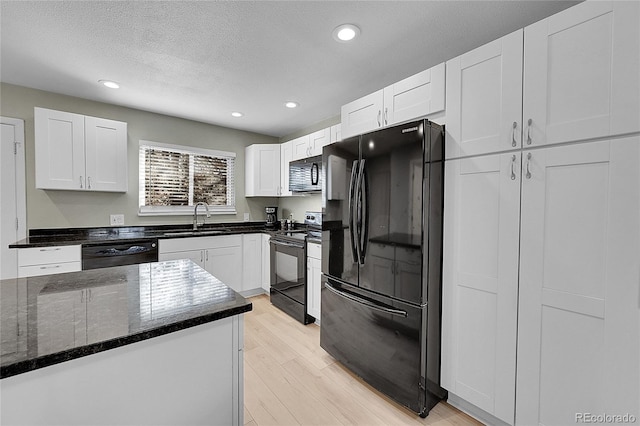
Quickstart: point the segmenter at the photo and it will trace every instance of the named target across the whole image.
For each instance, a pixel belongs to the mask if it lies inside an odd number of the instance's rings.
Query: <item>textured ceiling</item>
[[[11,1],[1,0],[0,81],[8,83],[281,137],[340,114],[341,105],[444,61],[568,7],[577,2],[550,1],[183,1]],[[361,28],[361,36],[351,44],[334,42],[331,33],[341,23],[354,23]],[[101,79],[110,79],[122,84],[119,90],[107,89],[96,82]],[[301,106],[294,110],[283,108],[285,100],[296,100]],[[241,111],[246,115],[239,119],[230,116],[231,111]]]

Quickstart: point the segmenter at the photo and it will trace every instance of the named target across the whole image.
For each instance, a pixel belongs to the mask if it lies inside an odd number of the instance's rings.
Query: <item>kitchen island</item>
[[[54,424],[77,425],[101,424],[162,425],[189,424],[243,424],[243,313],[252,310],[252,304],[204,270],[187,259],[0,281],[0,334],[1,340],[0,373],[0,424]]]

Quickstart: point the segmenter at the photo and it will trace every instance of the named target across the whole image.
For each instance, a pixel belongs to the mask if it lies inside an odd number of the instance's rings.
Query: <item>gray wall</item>
[[[273,198],[244,198],[244,147],[253,144],[280,142],[277,138],[118,106],[12,85],[0,83],[0,115],[24,120],[25,126],[26,179],[27,197],[27,229],[41,228],[109,226],[109,214],[125,214],[125,225],[180,223],[190,223],[192,218],[188,216],[138,216],[138,141],[142,139],[159,142],[236,152],[236,215],[216,215],[211,217],[210,222],[242,221],[245,213],[250,213],[250,220],[264,220],[264,207],[268,205],[278,205],[278,200]],[[128,122],[128,193],[85,192],[42,190],[35,188],[34,140],[34,110],[35,106]]]

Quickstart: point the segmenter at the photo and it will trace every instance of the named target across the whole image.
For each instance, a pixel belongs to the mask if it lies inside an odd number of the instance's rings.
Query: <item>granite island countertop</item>
[[[2,349],[0,356],[0,378],[4,378],[188,328],[251,311],[252,304],[192,261],[184,259],[178,260],[107,268],[26,278],[0,280],[0,338]]]

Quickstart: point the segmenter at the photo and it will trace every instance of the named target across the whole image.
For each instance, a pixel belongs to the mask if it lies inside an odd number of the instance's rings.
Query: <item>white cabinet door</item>
[[[35,107],[34,111],[35,133],[35,166],[36,188],[41,189],[61,189],[80,190],[86,187],[84,140],[84,116],[82,115]]]
[[[207,257],[206,270],[232,289],[237,292],[243,291],[242,282],[243,269],[242,248],[241,246],[217,248],[207,250]]]
[[[338,124],[330,127],[330,143],[332,143],[337,142],[342,140],[341,125],[342,124]]]
[[[451,60],[446,63],[446,113],[447,117],[446,134],[446,157],[451,158],[468,156],[520,148],[521,144],[523,31],[519,30],[502,38],[489,43]]]
[[[289,189],[289,164],[293,159],[293,141],[289,141],[281,144],[281,175],[280,196],[292,196],[292,193]]]
[[[128,186],[127,169],[127,123],[35,107],[34,109],[35,129],[36,188],[43,189],[126,192]]]
[[[242,292],[253,291],[262,287],[262,238],[261,234],[242,234],[242,261],[243,265],[242,276]]]
[[[280,195],[281,177],[281,148],[280,144],[256,144],[245,147],[245,196],[276,196]]]
[[[270,272],[271,268],[270,263],[270,238],[271,238],[269,234],[261,234],[262,238],[262,275],[261,279],[262,285],[263,290],[268,294],[270,290]]]
[[[514,422],[516,358],[520,187],[520,152],[447,161],[445,165],[445,189],[443,274],[442,363],[441,372],[442,386],[456,395],[510,424]]]
[[[445,64],[443,63],[434,67],[416,74],[389,86],[384,89],[384,125],[392,125],[444,110],[445,106]]]
[[[331,128],[325,128],[309,135],[309,157],[315,156],[322,155],[322,148],[327,145],[331,143]]]
[[[290,161],[293,161],[309,157],[310,155],[310,135],[307,135],[291,140],[292,152],[292,156]]]
[[[518,339],[517,424],[574,424],[579,413],[631,414],[639,419],[640,387],[638,314],[640,271],[640,239],[639,162],[640,136],[616,140],[586,143],[531,151],[523,154],[521,249]]]
[[[524,107],[523,115],[524,137],[524,146],[535,146],[601,137],[632,132],[640,130],[640,28],[639,22],[640,6],[639,2],[611,2],[587,1],[525,28]]]
[[[383,103],[383,89],[342,106],[341,111],[341,119],[342,139],[371,131],[379,128],[383,126],[383,119],[382,115]]]
[[[86,170],[86,189],[90,190],[120,192],[126,192],[128,188],[127,137],[127,123],[88,116],[85,119],[85,148]]]
[[[315,318],[317,323],[320,323],[321,313],[321,248],[321,244],[309,243],[307,245],[307,310],[309,314]]]

